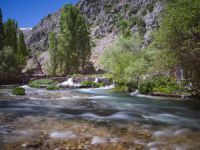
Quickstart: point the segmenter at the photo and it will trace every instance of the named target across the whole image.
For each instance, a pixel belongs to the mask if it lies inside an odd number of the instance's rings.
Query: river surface
[[[164,149],[187,150],[200,150],[200,102],[197,100],[190,100],[154,97],[140,95],[136,96],[111,92],[108,88],[92,89],[70,89],[55,91],[49,91],[42,89],[35,89],[25,86],[26,90],[26,96],[12,96],[10,90],[2,90],[2,96],[0,96],[0,143],[4,149],[55,149],[60,147],[64,149],[105,149],[105,147],[96,147],[99,145],[109,145],[121,143],[121,149],[146,149],[155,150]],[[70,145],[66,146],[66,143],[73,139],[73,141],[82,137],[88,142],[70,147]],[[39,138],[43,140],[34,145],[35,141],[30,144],[30,140]],[[55,144],[62,139],[63,140],[69,139],[64,143]],[[109,148],[110,149],[120,149],[119,147]],[[127,142],[126,146],[124,146],[124,142]]]

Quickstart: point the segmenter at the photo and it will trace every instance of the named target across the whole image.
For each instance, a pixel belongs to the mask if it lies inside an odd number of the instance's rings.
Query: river
[[[109,88],[89,89],[69,89],[54,91],[48,91],[44,89],[35,89],[25,86],[26,90],[26,96],[12,96],[10,90],[2,90],[3,94],[0,98],[0,142],[2,150],[11,149],[57,149],[114,149],[118,150],[129,149],[141,149],[160,150],[167,149],[184,150],[188,149],[195,150],[199,150],[200,146],[200,102],[197,100],[164,98],[139,95],[137,96],[130,96],[127,94],[113,93]]]

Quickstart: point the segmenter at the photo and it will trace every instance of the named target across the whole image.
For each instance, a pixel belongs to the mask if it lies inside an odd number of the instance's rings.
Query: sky
[[[70,3],[74,4],[77,3],[78,0],[0,0],[0,8],[2,9],[3,15],[3,20],[5,21],[9,18],[15,19],[18,23],[18,26],[21,28],[33,27],[38,23],[39,23],[41,19],[50,13],[56,12],[57,10],[63,6],[63,4]]]

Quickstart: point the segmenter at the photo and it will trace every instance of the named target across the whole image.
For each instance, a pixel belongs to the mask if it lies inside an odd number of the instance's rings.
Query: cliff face
[[[114,40],[116,35],[119,31],[119,25],[121,20],[126,19],[131,25],[131,31],[135,32],[141,29],[141,23],[137,24],[134,19],[135,18],[142,20],[142,28],[144,39],[144,46],[148,44],[151,40],[150,33],[157,29],[159,22],[160,14],[163,9],[163,4],[158,0],[80,0],[77,5],[80,9],[80,10],[85,16],[90,26],[91,34],[94,44],[92,52],[92,60],[96,67],[99,63],[98,59],[101,55],[106,47],[110,45]],[[59,27],[60,9],[57,13],[47,15],[46,17],[41,20],[41,22],[32,29],[25,34],[25,38],[27,46],[32,49],[32,51],[38,50],[39,51],[46,51],[47,49],[48,36],[48,32],[53,31],[57,33],[59,32]]]

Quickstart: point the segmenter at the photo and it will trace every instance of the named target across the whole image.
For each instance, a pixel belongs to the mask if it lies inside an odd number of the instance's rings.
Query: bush
[[[21,87],[17,87],[13,89],[12,92],[13,95],[25,95],[25,89]]]
[[[153,80],[155,84],[154,89],[153,87],[153,92],[158,92],[166,94],[179,94],[184,92],[184,93],[186,92],[187,94],[188,91],[185,86],[185,83],[183,83],[179,85],[174,78],[166,77],[155,77]]]
[[[129,91],[129,87],[125,85],[119,85],[115,87],[114,90],[114,91],[119,92],[128,92]]]
[[[152,3],[148,5],[147,8],[149,12],[152,12],[154,9],[154,4]]]
[[[139,82],[139,84],[138,89],[141,94],[148,94],[152,92],[155,85],[153,81],[154,80],[148,79],[147,80],[143,80]]]
[[[85,81],[81,82],[81,85],[87,87],[98,88],[102,86],[103,84],[90,81]]]
[[[59,87],[54,85],[51,85],[46,88],[48,90],[59,90]]]
[[[37,88],[48,87],[46,86],[55,85],[59,83],[55,81],[50,79],[37,79],[39,80],[30,81],[29,84],[30,87]]]

